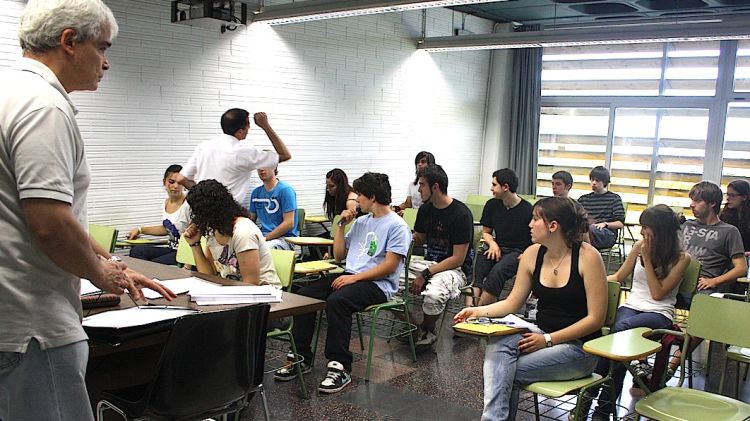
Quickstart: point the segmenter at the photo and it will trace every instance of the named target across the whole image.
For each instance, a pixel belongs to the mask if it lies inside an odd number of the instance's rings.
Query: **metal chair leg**
[[[535,419],[536,421],[540,421],[539,404],[538,399],[538,395],[537,393],[533,393],[534,401],[535,415]]]
[[[295,357],[295,362],[294,364],[303,398],[305,399],[309,399],[309,395],[307,391],[302,368],[302,362],[297,361],[298,355],[296,344],[294,338],[290,333],[289,337],[290,347]]]
[[[365,349],[363,340],[362,327],[361,313],[356,313],[356,317],[358,330],[359,342],[360,342],[361,350]],[[371,320],[371,326],[374,320],[374,319]]]
[[[266,397],[265,390],[262,384],[260,385],[259,386],[259,390],[261,394],[265,418],[266,421],[270,421],[270,414]]]
[[[371,371],[372,356],[374,347],[374,343],[376,331],[376,322],[378,318],[379,313],[379,309],[376,309],[371,315],[370,334],[369,343],[369,347],[367,355],[367,363],[365,377],[365,381],[369,382]],[[361,328],[360,330],[360,341],[362,341]],[[359,319],[359,314],[357,314],[357,315]]]
[[[408,332],[409,338],[409,344],[413,362],[416,362],[416,354],[414,340],[414,336],[411,331]],[[405,321],[407,329],[411,330],[412,325],[410,321],[410,315],[407,303],[404,303],[404,313]]]

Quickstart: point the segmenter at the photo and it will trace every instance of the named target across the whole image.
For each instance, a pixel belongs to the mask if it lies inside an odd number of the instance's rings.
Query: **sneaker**
[[[428,331],[422,331],[418,339],[415,343],[415,348],[421,351],[432,347],[432,345],[437,341],[437,335],[432,332]]]
[[[274,379],[280,381],[288,381],[297,378],[298,374],[295,364],[296,359],[294,354],[287,354],[287,364],[283,367],[277,370],[274,374]],[[307,374],[313,371],[313,367],[303,361],[300,361],[302,374]]]
[[[336,361],[330,361],[327,366],[328,371],[325,379],[322,380],[318,388],[320,392],[329,394],[339,392],[349,384],[351,383],[351,375],[346,372],[342,364]]]

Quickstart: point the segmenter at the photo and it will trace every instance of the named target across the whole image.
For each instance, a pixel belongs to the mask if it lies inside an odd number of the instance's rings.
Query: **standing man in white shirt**
[[[276,152],[259,150],[248,142],[244,142],[250,130],[249,112],[242,109],[235,108],[227,111],[221,116],[221,126],[224,134],[198,145],[178,176],[177,181],[188,189],[198,182],[207,179],[215,179],[227,187],[237,202],[245,206],[245,199],[250,189],[252,172],[259,168],[275,168],[279,163],[291,159],[291,154],[284,143],[271,126],[265,113],[261,112],[254,114],[254,121],[257,126],[263,129],[273,146]]]
[[[169,299],[175,295],[142,275],[125,268],[122,263],[108,260],[109,254],[91,240],[87,233],[86,199],[90,176],[82,139],[75,117],[77,111],[68,94],[73,91],[96,90],[109,64],[105,55],[119,29],[110,9],[100,0],[30,0],[20,20],[18,33],[23,56],[14,68],[0,74],[0,230],[4,237],[0,247],[0,420],[93,420],[85,379],[89,347],[81,323],[80,278],[87,278],[104,291],[120,294],[127,288],[135,299],[142,297],[140,287],[155,288]]]

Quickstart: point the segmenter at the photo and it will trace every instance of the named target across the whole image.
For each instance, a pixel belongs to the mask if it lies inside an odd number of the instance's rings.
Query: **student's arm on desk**
[[[743,254],[738,254],[732,257],[732,262],[733,268],[720,276],[713,278],[705,278],[703,277],[699,278],[697,288],[699,290],[714,288],[722,284],[735,281],[738,278],[745,276],[747,273],[747,261]]]
[[[111,293],[122,294],[126,288],[136,290],[123,271],[126,267],[123,263],[104,261],[100,260],[94,252],[90,238],[73,214],[68,203],[50,199],[23,199],[21,203],[24,211],[28,227],[35,242],[50,259],[59,267],[77,276],[88,279],[98,287]]]
[[[133,228],[128,234],[126,239],[131,240],[138,238],[141,234],[157,236],[163,236],[168,235],[166,228],[162,225],[158,225],[154,226],[144,226]]]
[[[451,256],[438,263],[433,265],[428,268],[429,272],[433,275],[445,271],[461,267],[466,257],[467,251],[468,253],[469,243],[462,244],[453,244],[453,252]],[[425,280],[419,272],[410,286],[412,293],[417,294],[421,293],[425,283]]]
[[[346,285],[361,281],[370,281],[382,279],[392,274],[397,270],[400,263],[405,257],[392,252],[387,252],[384,261],[369,270],[356,274],[346,275],[342,275],[335,279],[331,286],[335,289],[338,289]]]

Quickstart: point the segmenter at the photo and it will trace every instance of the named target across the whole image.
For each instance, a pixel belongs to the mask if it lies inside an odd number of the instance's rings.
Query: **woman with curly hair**
[[[618,309],[612,333],[638,327],[647,327],[653,329],[667,329],[672,325],[679,286],[692,258],[682,249],[680,241],[680,223],[678,217],[671,208],[662,203],[648,208],[641,213],[640,220],[642,240],[635,243],[626,260],[615,274],[609,275],[607,279],[621,283],[632,274],[632,287],[627,299]],[[597,408],[592,417],[593,421],[607,419],[614,410],[611,406],[610,391],[603,387],[599,395]],[[613,370],[614,390],[614,402],[619,398],[626,373],[626,368],[618,363]],[[600,358],[595,372],[605,376],[609,368],[609,360]],[[583,413],[587,413],[591,401],[586,399]],[[589,391],[589,395],[594,395],[597,391]]]
[[[726,204],[719,216],[721,220],[738,228],[741,235],[745,251],[750,252],[750,182],[741,179],[737,179],[730,182],[727,187],[726,196]]]
[[[191,189],[187,196],[187,201],[191,208],[191,216],[192,222],[185,231],[183,235],[190,246],[199,272],[256,285],[270,284],[280,288],[281,284],[275,270],[272,255],[261,231],[249,217],[248,212],[236,202],[225,186],[212,178],[200,182]],[[202,236],[207,238],[207,248],[203,251],[200,240]]]

